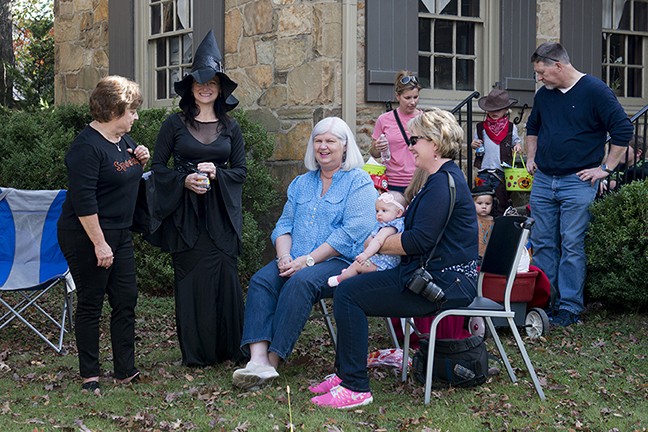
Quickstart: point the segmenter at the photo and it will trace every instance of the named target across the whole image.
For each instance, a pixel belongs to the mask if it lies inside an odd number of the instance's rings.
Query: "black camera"
[[[434,303],[443,301],[445,297],[445,293],[443,291],[434,281],[431,275],[423,268],[418,268],[413,274],[405,287],[411,291],[424,297],[428,300]]]

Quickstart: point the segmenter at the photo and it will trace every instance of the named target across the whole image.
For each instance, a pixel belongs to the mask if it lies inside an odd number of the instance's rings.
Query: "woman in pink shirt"
[[[403,70],[398,73],[395,82],[395,94],[399,105],[396,109],[384,113],[377,119],[372,136],[372,145],[369,153],[375,158],[381,158],[381,153],[388,149],[391,157],[383,162],[386,166],[386,173],[390,190],[397,191],[402,193],[409,184],[412,178],[415,169],[414,158],[408,148],[406,136],[409,140],[409,134],[406,129],[407,122],[421,113],[418,108],[420,84],[417,78],[412,72]],[[398,119],[403,127],[399,127]]]

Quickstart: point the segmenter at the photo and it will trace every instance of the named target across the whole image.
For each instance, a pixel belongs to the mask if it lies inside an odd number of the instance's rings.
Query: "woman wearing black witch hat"
[[[175,91],[181,98],[179,105],[183,112],[170,115],[162,125],[156,142],[152,166],[158,198],[157,216],[162,220],[160,235],[163,249],[172,254],[175,279],[176,324],[183,364],[189,366],[203,366],[231,359],[235,361],[241,360],[240,343],[243,319],[243,296],[237,272],[237,263],[241,248],[242,212],[242,188],[246,175],[245,149],[241,129],[237,122],[226,114],[239,103],[231,94],[237,86],[223,71],[221,54],[211,30],[197,49],[191,71],[180,81],[174,84]],[[172,157],[174,162],[170,168],[167,164]]]

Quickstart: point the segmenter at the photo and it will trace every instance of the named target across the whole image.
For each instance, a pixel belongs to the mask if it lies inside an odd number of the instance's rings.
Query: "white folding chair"
[[[23,323],[59,354],[64,354],[63,339],[66,329],[66,317],[69,313],[69,324],[72,329],[72,297],[74,285],[67,263],[59,247],[57,236],[57,223],[66,194],[66,190],[23,190],[4,188],[0,190],[0,304],[7,310],[0,318],[0,330],[5,329],[15,318]],[[59,300],[55,297],[57,285],[63,287]],[[57,304],[57,312],[51,311],[52,304]],[[45,335],[53,330],[57,337]]]
[[[484,317],[512,383],[517,380],[492,320],[492,318],[502,318],[506,320],[538,394],[541,400],[545,399],[544,393],[514,321],[515,313],[511,308],[511,292],[517,272],[518,262],[526,244],[530,228],[534,223],[533,219],[521,216],[505,216],[496,219],[479,273],[477,298],[467,307],[440,311],[435,317],[430,327],[425,390],[425,404],[429,404],[431,394],[434,356],[437,328],[440,321],[447,316]],[[483,297],[483,288],[486,274],[500,275],[506,277],[506,287],[503,305],[490,299]],[[406,381],[409,349],[410,322],[407,320],[404,344],[403,369],[402,380]]]

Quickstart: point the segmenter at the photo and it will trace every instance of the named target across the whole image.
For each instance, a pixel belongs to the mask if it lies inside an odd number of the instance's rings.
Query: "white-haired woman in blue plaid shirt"
[[[250,363],[233,373],[233,384],[244,389],[254,388],[278,376],[276,369],[281,359],[285,359],[291,352],[310,314],[312,307],[320,298],[332,296],[333,288],[326,286],[329,276],[338,274],[352,262],[355,256],[363,250],[363,243],[372,230],[375,221],[373,204],[377,195],[369,176],[361,168],[364,162],[351,130],[344,121],[336,117],[329,117],[322,120],[314,127],[305,154],[304,162],[308,172],[295,178],[287,189],[288,199],[271,237],[276,250],[276,259],[265,266],[252,277],[249,284],[241,348],[250,354]]]

